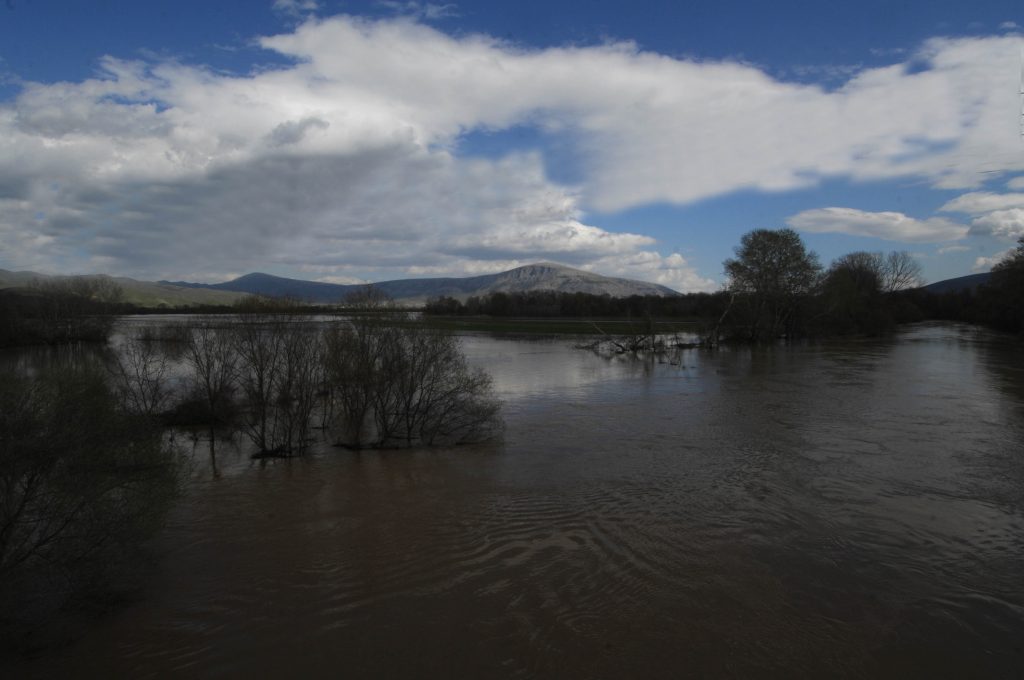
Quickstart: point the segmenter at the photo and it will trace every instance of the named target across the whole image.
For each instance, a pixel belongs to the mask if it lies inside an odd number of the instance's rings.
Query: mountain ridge
[[[474,295],[480,296],[498,292],[524,292],[540,290],[574,293],[607,294],[613,297],[627,297],[631,295],[675,296],[680,293],[664,286],[631,279],[605,276],[549,262],[541,262],[498,273],[465,277],[445,277],[389,280],[366,284],[336,284],[287,278],[258,272],[247,274],[230,281],[213,284],[201,284],[179,281],[162,281],[158,283],[186,288],[200,288],[275,296],[286,296],[317,303],[338,302],[351,293],[370,285],[397,301],[408,303],[421,303],[430,298],[445,296],[463,300]]]

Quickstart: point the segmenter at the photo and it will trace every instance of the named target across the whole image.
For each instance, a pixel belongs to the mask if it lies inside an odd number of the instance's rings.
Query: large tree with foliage
[[[816,254],[807,250],[799,235],[791,229],[772,230],[758,229],[745,234],[735,251],[736,257],[725,260],[724,267],[729,280],[728,288],[738,302],[744,317],[741,322],[751,340],[773,339],[783,334],[790,336],[798,331],[802,308],[807,298],[816,288],[820,279],[821,268]]]

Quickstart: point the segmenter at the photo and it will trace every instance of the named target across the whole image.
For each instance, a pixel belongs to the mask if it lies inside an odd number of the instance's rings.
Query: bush
[[[334,430],[339,443],[353,447],[402,447],[458,444],[490,438],[500,429],[499,406],[492,393],[490,378],[482,371],[469,368],[455,338],[449,334],[428,329],[412,321],[403,313],[392,310],[387,313],[356,315],[348,327],[339,327],[328,332],[326,341],[327,379],[335,404]]]
[[[32,378],[11,374],[0,375],[0,569],[0,630],[39,624],[76,596],[96,596],[110,591],[114,584],[112,573],[130,563],[139,553],[140,544],[157,529],[178,489],[181,476],[176,457],[149,418],[125,414],[100,370],[58,367]]]

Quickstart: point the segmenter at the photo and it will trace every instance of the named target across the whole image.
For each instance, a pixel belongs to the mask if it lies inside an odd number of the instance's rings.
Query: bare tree
[[[920,286],[922,281],[920,264],[906,251],[892,251],[883,257],[879,254],[880,263],[881,285],[884,292],[894,292]]]
[[[384,370],[386,363],[387,347],[392,341],[397,330],[378,315],[361,314],[352,317],[346,325],[336,325],[325,333],[325,361],[327,381],[337,407],[334,428],[337,441],[359,449],[365,445],[371,418],[378,398],[378,390],[385,385]]]
[[[328,339],[328,375],[339,400],[339,440],[353,447],[370,446],[381,447],[450,444],[483,439],[500,430],[497,401],[492,396],[490,378],[482,371],[469,368],[455,338],[448,334],[427,329],[399,310],[393,308],[372,316],[356,316],[347,327],[334,329]]]
[[[214,438],[214,428],[219,421],[223,420],[236,385],[238,360],[235,349],[234,336],[230,327],[212,317],[185,324],[181,329],[184,340],[184,358],[190,369],[190,377],[196,391],[201,394],[206,404],[209,423],[211,443]]]
[[[116,354],[110,370],[122,402],[122,407],[129,413],[151,416],[158,414],[166,404],[169,396],[167,385],[168,362],[166,358],[154,343],[144,341],[133,336],[123,340],[115,349]]]
[[[239,383],[245,398],[246,415],[244,419],[244,426],[247,434],[261,452],[269,452],[275,448],[273,402],[281,368],[282,336],[277,327],[284,322],[272,314],[241,314],[234,325],[234,347],[238,357]]]
[[[273,412],[276,428],[276,447],[288,452],[303,452],[309,443],[313,412],[317,404],[317,396],[321,388],[321,368],[323,364],[323,344],[321,334],[308,327],[300,321],[293,321],[276,328],[282,334],[281,351],[281,363],[273,398]]]
[[[309,326],[309,317],[292,313],[285,303],[276,300],[273,306],[239,314],[234,326],[234,348],[237,355],[238,381],[245,398],[244,430],[262,454],[289,454],[302,452],[308,445],[313,413],[322,384],[323,344],[321,335]]]

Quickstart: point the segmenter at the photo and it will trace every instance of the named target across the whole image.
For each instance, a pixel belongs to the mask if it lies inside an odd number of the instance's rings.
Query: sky
[[[217,282],[253,271],[338,283],[491,273],[548,260],[604,274],[653,281],[684,292],[717,290],[724,284],[723,264],[745,233],[758,228],[794,228],[825,265],[847,252],[905,250],[916,256],[929,282],[986,270],[1024,236],[1024,4],[1011,2],[861,0],[857,3],[609,0],[428,3],[409,0],[178,0],[1,0],[0,5],[0,268],[53,274],[102,273],[138,278]]]

